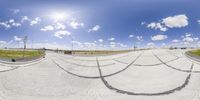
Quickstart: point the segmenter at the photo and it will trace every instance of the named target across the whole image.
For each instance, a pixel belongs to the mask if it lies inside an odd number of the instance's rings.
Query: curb
[[[8,67],[13,66],[11,67],[20,66],[25,66],[34,64],[43,60],[45,58],[41,57],[40,58],[33,60],[25,62],[10,62],[2,61],[4,62],[0,61],[0,65],[5,66],[10,66]]]
[[[199,60],[198,57],[200,58],[200,57],[200,56],[199,56],[192,54],[188,51],[184,53],[185,56],[190,59],[195,61],[200,62],[200,59]]]

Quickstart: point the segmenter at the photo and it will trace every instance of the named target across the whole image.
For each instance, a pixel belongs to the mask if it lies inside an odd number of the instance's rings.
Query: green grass
[[[194,51],[190,51],[190,53],[196,55],[200,56],[200,50],[192,50]]]
[[[23,58],[23,54],[24,52],[24,58],[30,58],[39,57],[43,55],[44,54],[40,51],[25,51],[23,52],[23,50],[19,51],[20,50],[0,50],[0,58],[12,59],[10,58],[18,59]]]
[[[112,54],[116,54],[128,52],[131,50],[75,50],[74,49],[73,54],[82,55],[99,55]],[[73,52],[69,51],[64,51],[65,54],[70,54]]]

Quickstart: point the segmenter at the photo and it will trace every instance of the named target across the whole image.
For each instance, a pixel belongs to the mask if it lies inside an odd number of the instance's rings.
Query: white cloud
[[[171,16],[163,19],[162,22],[163,24],[164,22],[165,26],[169,27],[170,28],[179,28],[184,27],[188,25],[188,17],[187,16],[183,14],[184,15],[181,15]]]
[[[152,42],[148,43],[147,42],[147,46],[154,46],[156,45]]]
[[[78,41],[71,41],[71,43],[79,45],[82,45],[82,43]]]
[[[94,47],[96,47],[96,44],[95,43],[85,42],[84,45],[89,48]]]
[[[191,37],[193,35],[191,33],[187,33],[186,32],[185,37]]]
[[[143,41],[143,36],[136,36],[136,37],[139,41]]]
[[[98,31],[101,27],[98,25],[95,26],[91,29],[88,30],[88,32],[94,32]]]
[[[197,20],[198,24],[200,24],[200,20]]]
[[[42,31],[49,31],[58,30],[62,30],[66,29],[66,26],[64,24],[57,22],[56,24],[52,25],[48,25],[40,29]]]
[[[194,41],[198,41],[199,39],[200,38],[196,37],[192,39],[194,39]]]
[[[187,43],[191,42],[195,42],[199,40],[199,38],[197,37],[191,37],[194,35],[191,33],[185,33],[184,37],[183,35],[182,37],[182,41],[185,42],[189,42]]]
[[[55,29],[61,30],[64,30],[66,27],[64,24],[57,22],[55,26],[54,25]]]
[[[14,22],[16,21],[14,19],[10,19],[9,21],[10,25],[17,27],[21,26],[21,23]]]
[[[102,39],[98,39],[98,40],[101,44],[104,40]]]
[[[12,28],[11,27],[11,26],[7,21],[5,22],[0,22],[0,26],[5,28],[6,29]]]
[[[116,39],[112,37],[107,40],[111,41],[114,41]]]
[[[181,41],[179,40],[175,39],[171,41],[174,43],[177,43]]]
[[[83,42],[85,43],[77,41],[73,41],[71,42],[75,45],[78,45],[76,46],[80,48],[78,49],[82,48],[86,49],[86,47],[89,49],[96,49],[97,45],[95,42]]]
[[[69,49],[71,48],[64,44],[58,44],[55,42],[51,43],[47,42],[49,43],[34,43],[34,48],[44,48],[53,49],[57,49],[57,48],[65,50]],[[31,47],[33,45],[31,44],[27,44],[27,47]]]
[[[54,29],[54,27],[50,25],[46,26],[40,29],[42,31],[53,31]]]
[[[64,37],[62,36],[71,35],[71,33],[67,31],[58,31],[54,33],[54,37],[55,36],[61,39]]]
[[[141,22],[141,25],[145,25],[147,23],[145,22]]]
[[[84,26],[84,23],[79,22],[75,20],[72,20],[69,24],[73,29],[77,29]]]
[[[162,43],[162,46],[166,46],[166,43]]]
[[[153,22],[149,24],[146,26],[149,28],[155,28],[157,23]]]
[[[41,20],[39,17],[36,17],[35,19],[30,22],[31,27],[32,26],[39,23]]]
[[[14,40],[20,42],[18,41],[22,41],[22,38],[18,37],[19,36],[14,36]]]
[[[109,46],[113,48],[116,47],[123,47],[121,48],[129,47],[127,45],[119,42],[115,43],[117,42],[110,42]]]
[[[110,47],[112,48],[116,47],[116,45],[111,44]]]
[[[25,21],[30,22],[30,26],[32,26],[40,23],[38,22],[41,22],[41,18],[39,17],[37,17],[33,19],[31,19],[27,16],[22,16],[21,19],[21,21],[19,22],[24,23]]]
[[[18,27],[22,25],[19,23],[13,23],[12,25],[16,27]]]
[[[193,42],[195,40],[191,37],[186,37],[182,39],[182,41],[187,42]]]
[[[152,37],[151,36],[151,40],[156,41],[164,40],[168,38],[168,36],[166,35],[165,35],[160,34],[156,35]]]
[[[134,35],[130,34],[129,37],[130,38],[134,37]]]
[[[15,22],[14,19],[10,19],[9,22],[10,23],[14,23]]]
[[[122,48],[129,47],[125,44],[121,43],[117,43],[120,47],[124,47]]]
[[[110,42],[110,47],[114,48],[115,46],[116,48],[116,43],[114,42]]]
[[[8,42],[5,41],[0,41],[0,46],[4,45]]]
[[[110,44],[117,44],[114,42],[110,42]]]
[[[27,17],[29,16],[22,16],[21,20],[21,24],[22,23],[26,21],[30,21],[31,20]]]
[[[149,24],[147,24],[147,28],[155,29],[155,30],[159,29],[160,31],[164,32],[168,30],[168,28],[180,28],[185,27],[189,24],[188,19],[188,17],[187,16],[183,14],[184,15],[177,15],[164,18],[160,21],[158,22],[152,22]]]
[[[16,14],[20,12],[20,9],[10,9],[10,11],[14,14]]]
[[[17,27],[21,26],[21,23],[15,22],[15,20],[14,19],[10,19],[10,20],[4,22],[0,22],[0,27],[5,27],[3,28],[8,29],[12,27],[12,26]]]
[[[153,22],[149,24],[148,23],[147,28],[156,29],[156,30],[159,29],[160,31],[164,31],[163,32],[168,30],[165,26],[160,23]]]

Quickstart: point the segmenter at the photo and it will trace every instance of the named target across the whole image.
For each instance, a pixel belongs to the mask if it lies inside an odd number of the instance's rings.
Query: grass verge
[[[22,59],[24,56],[25,60],[27,58],[35,58],[43,56],[44,53],[41,51],[30,51],[16,50],[0,50],[0,58],[7,59]]]
[[[200,56],[200,50],[192,50],[194,51],[189,51],[190,53],[196,55]]]
[[[117,54],[121,53],[130,52],[130,50],[74,50],[73,52],[71,51],[64,51],[65,54],[72,54],[73,53],[75,55],[102,55],[113,54]]]

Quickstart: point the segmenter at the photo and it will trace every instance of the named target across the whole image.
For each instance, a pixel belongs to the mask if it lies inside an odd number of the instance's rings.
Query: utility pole
[[[133,36],[133,49],[135,52],[135,47],[134,38]]]
[[[33,39],[31,42],[31,47],[33,50]]]
[[[27,39],[28,41],[28,36],[25,36],[23,39],[24,46],[23,51],[23,58],[24,60],[24,55],[26,47]]]
[[[71,36],[70,35],[71,39],[71,54],[73,55],[74,46],[73,42],[74,44],[74,38]]]
[[[74,41],[72,37],[71,49],[72,52],[73,50],[73,43]]]
[[[17,46],[19,47],[15,47],[19,49],[17,50],[20,50],[20,41],[17,41]]]

